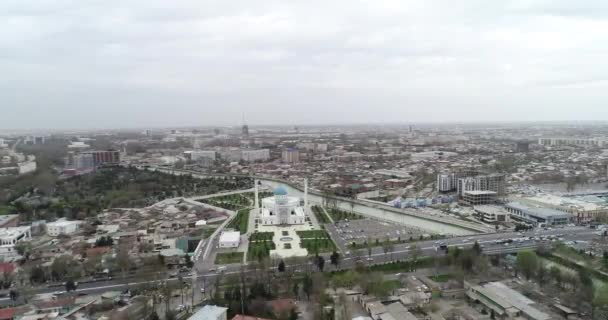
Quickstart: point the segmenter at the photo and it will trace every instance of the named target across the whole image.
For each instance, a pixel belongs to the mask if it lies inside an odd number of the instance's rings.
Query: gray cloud
[[[4,0],[0,4],[0,128],[27,127],[48,128],[201,125],[238,125],[243,111],[251,124],[296,124],[315,123],[522,120],[608,120],[608,108],[604,107],[608,68],[604,62],[608,49],[608,5],[603,1],[437,1],[433,0],[315,1],[166,1],[162,0],[90,1],[61,0],[41,1]]]

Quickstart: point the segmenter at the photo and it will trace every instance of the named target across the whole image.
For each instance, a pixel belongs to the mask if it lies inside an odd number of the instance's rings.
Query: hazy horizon
[[[304,125],[519,122],[567,122],[608,121],[608,109],[605,105],[608,68],[604,62],[608,49],[608,3],[600,1],[575,2],[562,0],[554,1],[377,1],[289,2],[266,0],[253,2],[195,1],[90,1],[61,0],[45,3],[31,3],[13,0],[0,2],[0,89],[0,130],[59,130],[182,127],[203,126],[240,126],[243,114],[251,126],[283,125],[290,126]]]

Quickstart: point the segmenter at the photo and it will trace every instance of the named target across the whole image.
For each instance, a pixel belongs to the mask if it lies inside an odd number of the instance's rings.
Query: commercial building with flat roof
[[[227,308],[211,305],[206,305],[191,316],[186,319],[191,320],[227,320]]]
[[[226,231],[221,233],[219,240],[219,247],[222,248],[236,248],[239,246],[240,242],[240,232],[238,231]]]
[[[503,207],[488,205],[478,205],[473,207],[476,214],[480,217],[482,221],[487,222],[493,223],[500,222],[510,222],[510,215]]]
[[[473,206],[478,205],[491,204],[497,202],[497,193],[494,191],[485,190],[487,191],[477,190],[473,190],[469,191],[465,191],[462,196],[460,202],[464,204]]]
[[[518,202],[510,202],[505,205],[506,210],[509,212],[512,219],[518,220],[535,225],[543,224],[550,225],[564,225],[570,223],[573,219],[572,214],[565,212],[543,207],[537,207],[531,206]]]
[[[566,197],[547,194],[539,194],[533,197],[521,198],[520,202],[533,205],[547,207],[556,210],[571,213],[576,222],[581,223],[587,223],[595,219],[608,216],[608,202],[599,197],[590,195],[584,196],[578,196]]]
[[[535,307],[536,303],[523,295],[500,282],[491,282],[481,285],[472,285],[465,281],[466,296],[475,303],[481,303],[489,314],[493,314],[500,319],[518,319],[522,318],[532,320],[549,320],[553,318],[550,315],[539,310]]]

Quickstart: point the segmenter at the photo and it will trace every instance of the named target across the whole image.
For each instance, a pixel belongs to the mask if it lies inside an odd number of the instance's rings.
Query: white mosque
[[[306,223],[306,216],[304,208],[307,206],[307,182],[305,186],[304,207],[300,206],[300,197],[289,196],[287,189],[283,186],[276,187],[273,191],[274,196],[262,199],[262,208],[259,208],[258,187],[256,182],[255,191],[255,204],[256,208],[259,213],[258,219],[260,224],[265,226],[276,225],[300,225]]]

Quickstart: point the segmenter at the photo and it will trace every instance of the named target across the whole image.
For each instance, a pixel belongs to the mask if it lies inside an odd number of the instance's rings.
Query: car
[[[187,308],[183,305],[179,305],[177,308],[178,312],[181,312],[185,310]]]
[[[203,295],[206,291],[205,290],[205,288],[200,288],[200,291]]]
[[[368,261],[374,261],[374,259],[370,257],[370,258],[365,259]]]

